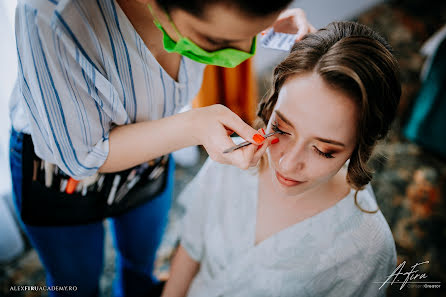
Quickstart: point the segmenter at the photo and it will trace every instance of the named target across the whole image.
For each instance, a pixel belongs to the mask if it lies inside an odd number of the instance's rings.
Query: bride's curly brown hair
[[[384,38],[367,26],[354,22],[333,22],[324,28],[306,36],[294,45],[289,55],[274,69],[273,84],[269,94],[259,102],[256,127],[266,126],[276,103],[282,86],[287,79],[300,74],[317,73],[325,83],[345,93],[357,103],[359,113],[357,135],[357,144],[351,156],[348,166],[347,181],[353,189],[360,190],[372,180],[372,170],[368,167],[367,163],[378,140],[385,137],[396,114],[401,94],[398,63],[392,53],[392,49]]]

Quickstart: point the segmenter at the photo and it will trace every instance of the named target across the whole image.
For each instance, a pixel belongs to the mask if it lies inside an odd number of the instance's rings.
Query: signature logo
[[[380,289],[386,284],[390,281],[390,285],[393,285],[394,283],[401,284],[399,289],[402,290],[407,284],[411,284],[412,287],[436,288],[441,288],[441,282],[435,282],[421,281],[429,277],[425,273],[419,273],[418,274],[419,270],[415,268],[424,264],[428,264],[429,261],[420,262],[412,266],[410,271],[404,272],[402,271],[407,261],[404,261],[389,275],[379,288]],[[404,281],[397,281],[399,276],[405,277]],[[376,283],[381,283],[380,281]]]

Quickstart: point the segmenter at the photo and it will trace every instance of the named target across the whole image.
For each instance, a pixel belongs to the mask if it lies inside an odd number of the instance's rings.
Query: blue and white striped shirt
[[[108,155],[108,137],[112,126],[159,119],[175,114],[197,94],[201,85],[204,66],[182,56],[177,82],[168,75],[152,55],[126,16],[114,0],[19,0],[16,12],[16,36],[19,66],[17,81],[10,102],[10,116],[13,129],[32,135],[36,153],[40,158],[55,164],[72,177],[80,179],[94,174],[103,163]]]

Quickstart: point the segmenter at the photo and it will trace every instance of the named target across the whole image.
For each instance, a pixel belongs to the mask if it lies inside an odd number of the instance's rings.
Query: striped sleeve
[[[19,87],[24,100],[31,126],[31,130],[36,152],[41,158],[56,164],[66,173],[76,179],[81,179],[94,174],[107,158],[109,146],[108,136],[113,123],[127,122],[128,119],[115,118],[117,114],[126,115],[120,102],[118,94],[106,77],[96,61],[86,53],[79,41],[80,36],[75,36],[60,15],[56,11],[50,20],[40,16],[36,10],[24,3],[16,12],[16,36],[19,61]]]

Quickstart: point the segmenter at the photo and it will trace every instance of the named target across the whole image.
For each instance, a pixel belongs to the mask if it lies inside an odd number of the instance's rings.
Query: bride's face
[[[279,142],[269,147],[267,151],[269,167],[274,187],[279,191],[287,195],[294,196],[298,195],[327,183],[341,168],[350,157],[356,145],[357,107],[352,98],[342,92],[331,87],[327,84],[316,74],[306,74],[289,78],[281,88],[277,102],[267,127],[270,132],[275,127],[291,135],[278,135]]]

